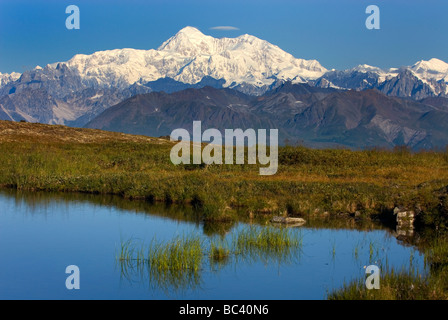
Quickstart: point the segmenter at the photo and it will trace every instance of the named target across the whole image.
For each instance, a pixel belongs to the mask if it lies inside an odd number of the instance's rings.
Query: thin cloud
[[[239,28],[232,26],[214,26],[216,27],[211,27],[210,30],[229,31],[232,31],[239,30]]]

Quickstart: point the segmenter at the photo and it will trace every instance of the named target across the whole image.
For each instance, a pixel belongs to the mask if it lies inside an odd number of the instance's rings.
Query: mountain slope
[[[412,98],[417,100],[429,97],[446,96],[447,90],[447,84],[442,81],[437,82],[433,79],[422,79],[409,69],[401,69],[396,77],[390,78],[377,86],[376,88],[387,95]]]
[[[165,42],[156,50],[121,49],[98,52],[91,55],[76,55],[66,63],[67,67],[78,72],[84,82],[92,85],[125,87],[136,82],[145,83],[167,77],[188,84],[194,84],[200,82],[205,76],[225,80],[225,87],[237,84],[246,83],[257,86],[273,83],[273,77],[286,80],[294,80],[302,82],[319,77],[327,71],[315,60],[308,61],[296,58],[268,42],[249,35],[243,35],[236,38],[215,38],[202,34],[198,29],[191,27],[186,27]]]
[[[170,135],[174,128],[184,128],[191,132],[193,121],[201,120],[203,130],[210,128],[216,128],[220,130],[231,128],[240,128],[244,129],[251,128],[275,128],[274,123],[269,119],[260,117],[249,110],[250,102],[253,98],[235,90],[225,89],[217,89],[210,87],[206,87],[199,89],[189,89],[169,94],[162,92],[155,92],[143,95],[137,95],[110,108],[85,126],[91,128],[152,136],[161,136]]]
[[[17,111],[32,121],[76,125],[83,125],[108,107],[135,94],[162,91],[174,92],[188,88],[198,88],[208,85],[215,87],[237,87],[240,91],[255,94],[261,94],[277,85],[278,81],[289,80],[303,82],[321,77],[327,70],[314,60],[297,59],[274,45],[250,35],[242,35],[236,38],[215,38],[203,34],[194,27],[186,27],[165,42],[156,50],[119,49],[96,52],[90,55],[78,54],[68,61],[49,64],[43,68],[37,67],[22,74],[0,75],[0,97],[9,96],[13,100],[22,100],[29,95],[30,90],[39,90],[46,93],[49,97],[67,105],[66,115],[55,116],[49,108],[37,107],[36,111],[49,113],[43,114],[28,110]],[[93,105],[89,99],[96,96],[103,97]],[[21,120],[19,116],[11,116],[15,120]],[[29,101],[25,103],[32,106],[34,101]]]
[[[331,87],[341,89],[351,89],[362,90],[375,88],[388,95],[402,97],[407,97],[418,100],[430,97],[448,97],[448,64],[438,59],[434,58],[428,61],[422,60],[411,66],[396,68],[392,68],[388,70],[383,70],[379,68],[367,65],[361,65],[351,69],[342,71],[332,70],[326,73],[317,80],[311,82],[318,87]]]
[[[20,74],[16,72],[10,73],[12,74],[6,74],[8,73],[2,74],[0,71],[0,89],[3,85],[4,86],[10,82],[16,81],[16,80],[20,78],[21,74]]]
[[[86,127],[135,134],[142,134],[156,136],[169,135],[173,129],[182,128],[192,131],[192,121],[201,120],[203,124],[203,129],[214,128],[221,130],[233,128],[253,128],[279,128],[280,144],[286,139],[314,147],[343,146],[351,148],[380,147],[392,147],[398,145],[406,145],[414,149],[444,147],[448,140],[447,120],[448,110],[444,110],[444,101],[437,102],[440,106],[432,106],[435,102],[425,103],[394,97],[389,97],[376,90],[354,91],[341,91],[311,87],[306,84],[296,84],[286,83],[270,93],[257,97],[252,97],[231,89],[218,89],[207,87],[200,89],[189,89],[171,94],[163,93],[152,93],[136,96],[110,108],[89,123]]]
[[[121,49],[101,51],[88,55],[78,54],[68,61],[50,64],[43,68],[39,67],[22,73],[0,74],[0,118],[17,121],[22,120],[37,122],[83,126],[109,107],[135,95],[159,91],[170,93],[191,88],[202,88],[206,86],[217,88],[231,88],[250,95],[263,98],[258,102],[249,106],[250,112],[258,108],[259,115],[267,118],[271,116],[279,120],[285,117],[275,109],[281,110],[286,115],[295,114],[324,98],[329,92],[321,89],[345,91],[352,89],[359,90],[376,89],[389,96],[403,97],[417,100],[448,97],[448,64],[438,59],[422,60],[411,66],[386,70],[367,65],[362,65],[342,71],[324,69],[317,60],[298,59],[269,42],[247,34],[232,38],[213,38],[192,27],[185,27],[158,48],[149,50]],[[300,83],[308,86],[292,86]]]
[[[448,64],[440,59],[433,58],[428,61],[422,60],[418,62],[409,68],[412,71],[422,80],[433,80],[438,81],[443,80],[444,82],[448,82]]]

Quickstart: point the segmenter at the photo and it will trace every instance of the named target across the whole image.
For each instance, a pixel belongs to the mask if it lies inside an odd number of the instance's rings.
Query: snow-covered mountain
[[[0,87],[1,87],[11,82],[15,81],[20,78],[21,74],[16,72],[12,72],[11,74],[3,73],[3,75],[0,71]]]
[[[373,73],[378,75],[380,83],[390,79],[397,76],[401,72],[405,70],[411,71],[413,75],[417,77],[418,79],[426,82],[437,81],[441,81],[448,82],[448,64],[439,59],[433,58],[428,61],[422,60],[418,62],[411,66],[406,66],[399,68],[393,68],[385,70],[380,68],[364,64],[348,70],[344,70],[347,72]]]
[[[49,64],[43,68],[37,67],[22,74],[0,75],[0,95],[3,111],[3,118],[17,120],[25,119],[50,123],[83,125],[93,117],[110,106],[135,94],[161,90],[170,92],[191,87],[201,87],[207,85],[218,87],[230,87],[253,94],[262,94],[281,81],[306,82],[321,77],[327,70],[314,60],[297,59],[273,44],[250,35],[244,35],[234,38],[213,38],[192,27],[185,27],[155,50],[119,49],[96,52],[90,55],[78,54],[68,61]],[[41,96],[48,95],[49,99],[57,99],[46,109],[51,115],[46,114],[39,117],[37,112],[30,116],[20,108],[27,99],[31,99],[37,89]],[[36,101],[28,101],[29,109],[36,105]],[[93,109],[92,101],[96,101]]]
[[[297,58],[268,42],[247,34],[232,38],[215,38],[204,34],[194,27],[185,27],[166,41],[158,49],[140,50],[127,48],[95,52],[89,55],[78,54],[68,61],[49,64],[42,68],[38,67],[23,73],[0,74],[0,119],[38,121],[48,123],[69,124],[82,126],[110,106],[134,95],[154,91],[173,92],[188,88],[198,88],[209,86],[218,88],[227,87],[252,95],[260,95],[281,85],[287,81],[294,83],[307,83],[312,86],[342,90],[352,89],[361,90],[375,88],[388,95],[418,99],[430,97],[448,97],[448,64],[438,59],[418,62],[412,66],[383,70],[374,66],[362,65],[344,71],[328,70],[315,60],[306,60]],[[40,108],[46,96],[49,101],[45,108]],[[41,99],[32,99],[36,94]],[[40,112],[30,112],[35,109]]]
[[[438,81],[443,80],[444,82],[448,82],[448,64],[441,60],[434,58],[427,61],[421,60],[409,68],[419,79],[424,80],[433,80]]]
[[[291,81],[295,83],[313,83],[319,86],[346,89],[358,89],[374,88],[395,77],[403,70],[409,70],[417,78],[429,86],[435,96],[448,93],[441,90],[435,82],[448,82],[448,64],[438,59],[422,60],[411,66],[386,70],[365,64],[343,71],[327,70],[318,61],[299,59],[268,42],[247,34],[234,38],[215,38],[204,34],[194,27],[185,27],[162,44],[158,49],[140,50],[130,48],[100,51],[89,55],[78,54],[68,61],[49,64],[45,68],[37,67],[33,70],[24,73],[24,80],[43,81],[42,85],[51,91],[54,85],[45,83],[52,80],[66,79],[64,87],[59,84],[56,94],[60,98],[79,89],[92,88],[110,89],[108,88],[125,89],[134,84],[141,85],[167,78],[189,85],[200,83],[205,77],[218,80],[224,80],[223,87],[229,87],[254,93],[262,93],[279,81]],[[18,79],[21,74],[0,74],[0,88]],[[261,90],[250,90],[251,86]]]
[[[330,87],[338,89],[353,89],[362,90],[376,87],[380,84],[388,79],[395,77],[398,74],[392,70],[385,71],[380,68],[364,64],[353,68],[341,71],[336,70],[332,70],[326,73],[314,82],[315,85],[321,87]]]
[[[187,84],[194,84],[199,82],[207,76],[217,79],[225,79],[225,87],[245,83],[257,86],[269,85],[274,82],[274,78],[287,81],[304,82],[321,77],[327,70],[314,60],[297,59],[273,44],[250,35],[242,35],[236,38],[215,38],[205,35],[197,29],[192,27],[185,27],[155,50],[120,49],[97,52],[90,55],[77,55],[65,63],[69,69],[77,71],[83,83],[103,87],[113,86],[118,87],[126,87],[135,83],[145,83],[168,77]],[[57,63],[50,65],[56,69]]]
[[[331,87],[341,89],[352,89],[361,90],[375,88],[388,95],[418,99],[422,99],[427,97],[448,96],[448,64],[438,59],[434,58],[428,61],[422,60],[411,66],[407,66],[385,70],[380,68],[368,65],[360,65],[351,69],[341,71],[333,70],[326,73],[320,78],[313,82],[316,86],[323,87]]]

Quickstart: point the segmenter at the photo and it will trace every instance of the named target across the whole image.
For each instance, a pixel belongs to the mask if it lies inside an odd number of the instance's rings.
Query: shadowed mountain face
[[[256,97],[246,95],[236,90],[207,87],[200,89],[189,89],[170,94],[162,92],[137,95],[110,108],[87,124],[87,128],[92,128],[153,136],[169,135],[174,129],[183,128],[191,132],[192,121],[202,120],[202,130],[209,128],[223,129],[250,128],[279,129],[279,141],[280,145],[285,139],[315,147],[344,146],[352,148],[378,147],[392,147],[396,145],[407,145],[415,149],[439,147],[445,147],[448,140],[448,107],[444,98],[432,98],[428,100],[416,101],[387,96],[376,90],[354,91],[338,91],[334,89],[313,87],[306,84],[296,84],[286,83],[263,95]]]
[[[386,81],[376,86],[375,87],[386,95],[402,97],[407,97],[415,99],[422,99],[427,97],[442,96],[446,96],[447,88],[445,81],[436,81],[431,79],[424,81],[420,79],[408,70],[402,70],[397,76]]]
[[[29,122],[37,122],[49,124],[62,124],[81,127],[105,110],[108,107],[116,104],[123,100],[139,93],[149,92],[138,88],[131,87],[125,90],[120,90],[115,88],[103,89],[86,88],[82,90],[72,92],[61,98],[59,95],[51,95],[45,88],[39,87],[33,88],[25,87],[11,94],[0,96],[0,120],[9,120],[16,121],[25,120]]]
[[[191,132],[193,121],[202,120],[202,129],[213,128],[221,130],[228,128],[240,128],[244,129],[251,128],[276,128],[274,122],[268,118],[259,116],[250,110],[252,97],[231,89],[216,89],[209,87],[199,89],[189,89],[169,94],[162,92],[155,92],[143,95],[138,95],[110,108],[86,125],[90,128],[100,128],[104,130],[126,132],[154,136],[170,135],[173,129],[184,128]]]
[[[448,98],[438,97],[429,97],[431,98],[427,98],[420,100],[421,103],[429,105],[434,107],[434,108],[446,111],[448,111]]]

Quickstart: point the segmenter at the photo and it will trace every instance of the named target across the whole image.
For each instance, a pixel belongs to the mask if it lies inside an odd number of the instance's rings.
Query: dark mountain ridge
[[[313,87],[306,84],[285,83],[261,96],[251,96],[232,89],[217,89],[209,86],[198,89],[188,89],[172,93],[156,92],[135,96],[108,109],[87,124],[86,127],[120,132],[153,136],[169,135],[174,129],[183,128],[191,131],[193,121],[198,120],[202,121],[202,129],[213,128],[220,130],[240,128],[244,130],[248,128],[279,129],[279,144],[286,140],[299,142],[312,147],[341,146],[352,148],[379,147],[392,147],[398,145],[406,145],[414,149],[440,148],[445,146],[448,140],[447,111],[445,98],[416,101],[409,99],[388,96],[374,89],[360,91]]]

